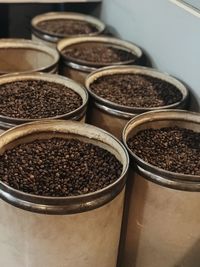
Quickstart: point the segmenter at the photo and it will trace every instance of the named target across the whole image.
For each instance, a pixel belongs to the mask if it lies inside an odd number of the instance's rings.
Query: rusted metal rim
[[[29,40],[23,39],[0,39],[0,49],[6,49],[8,53],[9,48],[20,49],[29,49],[42,52],[45,54],[46,54],[52,58],[52,63],[47,65],[47,66],[36,68],[26,71],[21,72],[21,73],[36,72],[50,72],[56,69],[59,61],[59,53],[54,49],[40,44],[40,43]],[[8,72],[2,71],[0,69],[0,74],[5,74]]]
[[[0,85],[13,82],[15,81],[36,80],[46,81],[60,84],[69,88],[75,92],[81,97],[82,101],[82,102],[81,106],[74,110],[68,113],[47,118],[41,118],[41,121],[43,119],[65,119],[80,120],[85,114],[87,108],[88,100],[88,94],[86,89],[81,85],[70,79],[66,78],[63,76],[44,73],[31,73],[23,74],[19,73],[16,73],[12,74],[1,76],[0,81]],[[8,129],[16,125],[24,123],[37,121],[40,120],[40,119],[23,119],[4,116],[0,114],[0,128],[7,129]]]
[[[54,43],[58,42],[61,39],[67,37],[69,38],[77,36],[94,36],[103,33],[106,27],[104,23],[98,19],[94,17],[91,16],[78,13],[68,12],[51,12],[47,13],[41,14],[32,19],[31,24],[33,34],[34,34],[41,39]],[[37,26],[38,24],[39,23],[43,21],[53,20],[55,19],[68,19],[79,20],[87,22],[94,26],[96,29],[96,31],[92,33],[86,34],[73,35],[55,34],[47,33],[42,30]]]
[[[28,141],[38,139],[42,136],[54,137],[60,134],[66,138],[76,138],[97,145],[106,149],[112,153],[121,161],[123,168],[121,175],[114,183],[102,189],[95,192],[78,196],[62,197],[46,197],[29,194],[14,189],[0,181],[0,197],[7,202],[19,208],[38,213],[53,214],[71,214],[83,212],[95,209],[109,202],[117,196],[121,192],[125,185],[127,173],[129,165],[129,157],[125,148],[119,140],[110,134],[96,127],[78,122],[57,120],[43,120],[45,121],[24,124],[11,129],[2,134],[0,140],[0,154],[4,153],[8,145],[15,141],[18,143],[27,142],[24,140],[28,137]]]
[[[182,110],[161,110],[159,111],[151,111],[137,116],[130,120],[126,125],[123,131],[123,142],[127,149],[131,157],[136,164],[136,168],[139,173],[148,179],[154,182],[162,185],[168,187],[180,190],[193,191],[200,191],[200,175],[189,175],[177,173],[166,171],[153,165],[146,162],[139,157],[134,153],[131,150],[126,142],[140,130],[150,128],[157,128],[171,126],[178,126],[186,128],[195,130],[200,132],[200,117],[198,113],[191,112],[187,112]]]
[[[58,42],[57,47],[58,50],[65,65],[75,69],[80,70],[87,72],[89,72],[93,71],[98,68],[107,66],[111,65],[110,63],[102,64],[97,64],[77,59],[67,57],[61,52],[67,47],[68,47],[79,44],[90,43],[100,43],[108,45],[117,48],[127,51],[135,55],[137,58],[133,60],[118,62],[113,63],[112,65],[117,65],[134,64],[139,63],[142,57],[143,57],[143,53],[141,49],[136,45],[130,42],[125,41],[120,39],[110,37],[96,36],[94,37],[85,37],[65,38]]]
[[[95,106],[109,114],[111,114],[120,117],[131,118],[136,115],[142,113],[149,111],[164,109],[183,108],[187,105],[188,100],[189,96],[189,92],[185,85],[175,78],[167,74],[151,68],[136,66],[117,66],[102,68],[95,71],[88,75],[85,82],[85,85],[88,91],[94,102]],[[142,74],[160,79],[164,81],[168,82],[173,85],[179,90],[182,95],[182,99],[179,101],[172,104],[159,107],[146,108],[132,107],[121,105],[115,103],[105,99],[99,96],[91,90],[90,85],[99,78],[104,76],[113,75],[115,74]]]

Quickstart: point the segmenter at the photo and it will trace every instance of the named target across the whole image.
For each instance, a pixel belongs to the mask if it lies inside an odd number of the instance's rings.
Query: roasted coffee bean
[[[19,145],[14,148],[7,150],[4,154],[0,156],[0,180],[14,188],[27,193],[46,196],[72,196],[94,192],[107,186],[114,182],[118,178],[120,177],[122,170],[122,164],[117,160],[115,156],[108,151],[92,144],[83,142],[75,139],[65,139],[56,137],[46,140],[38,140],[28,143]]]
[[[141,74],[114,74],[101,77],[95,80],[90,86],[91,90],[96,94],[101,97],[114,103],[130,107],[134,107],[149,108],[163,106],[172,104],[181,101],[182,95],[180,91],[173,85],[163,80],[149,76]]]
[[[172,172],[193,175],[200,175],[200,133],[189,129],[177,127],[165,127],[167,128],[153,129],[147,129],[139,131],[137,134],[128,140],[128,145],[131,150],[138,156],[146,162],[163,169]]]
[[[94,33],[98,31],[96,27],[92,24],[85,21],[70,19],[54,19],[50,20],[47,20],[39,22],[36,26],[38,29],[45,33],[60,36],[77,35]]]
[[[18,81],[4,84],[0,85],[0,115],[14,118],[29,119],[36,119],[52,117],[65,114],[70,112],[76,109],[81,106],[82,100],[80,96],[71,89],[63,85],[51,82],[44,81],[38,80],[26,80],[22,81]]]
[[[131,60],[136,60],[137,56],[132,53],[119,48],[115,48],[110,46],[107,44],[103,45],[102,43],[96,43],[92,45],[89,44],[85,46],[71,46],[64,49],[63,48],[62,54],[66,57],[78,60],[82,60],[91,63],[100,64],[98,65],[105,64],[112,64],[120,62],[123,62]]]

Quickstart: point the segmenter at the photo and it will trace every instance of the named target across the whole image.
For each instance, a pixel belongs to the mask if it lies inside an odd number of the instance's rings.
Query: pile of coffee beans
[[[180,91],[174,85],[167,82],[154,77],[149,76],[140,74],[115,74],[111,75],[103,76],[95,80],[90,86],[91,90],[96,94],[101,97],[117,104],[132,107],[150,108],[168,105],[178,102],[182,99],[182,95]]]
[[[28,143],[19,145],[14,148],[7,150],[4,154],[0,156],[0,177],[1,181],[18,190],[28,193],[45,196],[60,197],[80,195],[96,191],[109,185],[121,176],[122,168],[122,164],[108,151],[92,144],[83,142],[76,139],[64,139],[59,137],[55,137],[50,139],[38,140]]]
[[[200,132],[196,132],[192,130],[184,128],[176,127],[165,127],[167,128],[153,129],[147,129],[139,131],[137,134],[128,140],[128,145],[131,150],[138,156],[146,162],[163,169],[172,172],[185,174],[192,175],[200,175]]]
[[[118,48],[112,47],[107,44],[103,45],[102,43],[98,43],[92,44],[92,46],[89,42],[88,45],[82,46],[71,46],[64,49],[63,48],[62,54],[66,57],[70,58],[84,61],[97,64],[105,64],[123,62],[131,60],[135,61],[138,58],[134,54],[128,51]]]
[[[77,35],[95,33],[93,32],[97,32],[97,29],[94,25],[84,21],[71,19],[54,19],[50,20],[47,20],[39,22],[36,26],[38,29],[48,34],[50,34],[60,36]]]
[[[0,115],[14,118],[29,119],[35,119],[52,117],[65,114],[70,112],[76,109],[82,105],[82,100],[80,96],[75,92],[71,89],[63,85],[51,82],[44,81],[40,80],[23,80],[4,84],[0,85]]]

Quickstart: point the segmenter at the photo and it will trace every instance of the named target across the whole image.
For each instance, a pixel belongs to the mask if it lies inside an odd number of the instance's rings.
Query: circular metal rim
[[[25,71],[21,71],[20,73],[40,72],[48,72],[55,68],[58,64],[60,58],[59,54],[57,50],[41,44],[39,42],[31,41],[33,40],[21,39],[17,39],[19,38],[13,39],[10,38],[6,39],[0,39],[0,49],[4,49],[15,48],[15,49],[20,48],[26,49],[26,48],[42,52],[49,55],[52,59],[53,63],[47,66],[43,67],[41,67]],[[0,70],[0,74],[9,74],[14,73],[11,71],[9,72]]]
[[[69,88],[74,91],[81,97],[82,101],[82,102],[81,106],[74,110],[68,113],[51,117],[46,118],[30,119],[16,118],[0,115],[0,122],[1,124],[1,119],[5,124],[6,128],[9,128],[19,124],[30,122],[45,120],[56,119],[72,119],[76,118],[77,120],[83,117],[83,116],[86,111],[87,106],[89,98],[88,92],[85,88],[85,87],[71,79],[65,77],[60,75],[54,74],[45,73],[39,72],[35,72],[37,73],[14,73],[6,75],[3,75],[0,80],[0,86],[3,84],[9,83],[14,81],[31,80],[38,80],[49,81],[55,83],[59,83]],[[82,91],[85,96],[85,100],[79,93],[74,90],[75,87],[77,87]],[[73,84],[73,89],[70,85],[72,86]]]
[[[85,81],[85,86],[96,105],[103,110],[110,114],[114,114],[119,117],[124,115],[126,118],[129,113],[129,119],[134,115],[150,111],[158,110],[163,109],[172,109],[180,106],[184,107],[188,99],[189,95],[189,91],[185,85],[182,82],[168,74],[153,68],[132,65],[127,66],[121,65],[123,66],[112,66],[99,69],[93,72],[88,75]],[[90,89],[91,84],[99,78],[105,76],[109,76],[117,74],[129,74],[127,73],[133,74],[137,73],[146,75],[161,79],[172,84],[181,92],[182,96],[181,100],[172,104],[158,107],[147,108],[131,107],[126,106],[114,103],[99,96]]]
[[[200,123],[200,117],[198,113],[192,112],[187,112],[183,110],[160,110],[156,111],[151,111],[137,116],[131,119],[126,125],[123,130],[122,137],[123,143],[132,159],[136,162],[137,167],[143,175],[146,173],[145,177],[150,180],[157,183],[164,185],[164,186],[182,190],[191,191],[196,191],[194,190],[200,191],[200,176],[194,175],[189,175],[178,173],[167,171],[144,161],[134,153],[132,151],[129,147],[127,143],[127,137],[133,128],[137,128],[140,125],[144,124],[148,122],[163,120],[167,121],[172,120],[170,116],[177,116],[173,118],[173,120],[193,122],[195,123],[194,118],[198,119],[196,123]],[[152,117],[154,114],[157,118]],[[133,126],[135,122],[136,126]],[[158,179],[154,179],[155,176]],[[187,185],[188,182],[188,187]]]
[[[83,36],[95,36],[100,34],[103,33],[106,27],[104,23],[100,20],[92,16],[87,15],[79,13],[71,12],[47,12],[49,13],[44,13],[36,16],[32,19],[31,24],[32,31],[35,35],[43,40],[54,43],[58,42],[59,40],[67,37],[68,38]],[[91,24],[92,25],[94,25],[97,30],[98,31],[88,34],[68,35],[60,35],[48,33],[43,31],[37,27],[37,24],[42,21],[46,21],[54,19],[73,19],[78,20],[85,21]]]
[[[137,165],[136,169],[139,174],[143,177],[150,181],[159,185],[163,186],[163,185],[168,188],[182,191],[199,192],[200,192],[200,182],[186,181],[182,181],[174,179],[173,180],[167,179],[163,177],[156,174],[151,174],[153,173],[149,172],[138,165]]]
[[[72,134],[85,138],[83,131],[89,130],[91,136],[86,136],[86,140],[95,140],[103,143],[101,136],[111,140],[118,146],[118,155],[120,155],[119,150],[123,151],[122,159],[124,159],[122,172],[119,178],[115,182],[100,190],[94,192],[76,196],[62,197],[47,197],[30,194],[17,190],[0,181],[0,197],[7,202],[19,208],[29,211],[38,213],[59,215],[80,213],[95,209],[104,205],[115,198],[124,188],[129,165],[129,155],[123,144],[115,137],[109,133],[101,129],[91,125],[73,121],[67,121],[59,120],[55,121],[49,120],[43,120],[42,125],[40,121],[28,123],[15,127],[3,133],[0,142],[2,143],[1,147],[3,147],[11,141],[7,141],[7,136],[17,133],[18,134],[16,138],[12,138],[11,142],[18,139],[21,138],[20,131],[25,129],[27,134],[22,136],[25,136],[39,132],[35,129],[40,126],[40,133],[47,131],[45,127],[54,125],[57,130],[53,130],[57,132]],[[59,130],[59,127],[64,126],[66,131]],[[111,147],[111,144],[106,140],[105,144]],[[80,132],[77,134],[77,126]],[[32,126],[33,131],[29,130]],[[95,133],[91,132],[95,130]]]
[[[105,105],[100,104],[97,102],[93,102],[92,104],[97,108],[102,111],[110,115],[117,116],[115,117],[123,118],[127,120],[127,119],[129,120],[134,116],[137,114],[130,113],[123,111],[117,110],[109,107]]]
[[[82,70],[80,71],[85,72],[89,74],[91,72],[97,70],[97,68],[85,66],[83,64],[82,66],[76,63],[72,62],[63,62],[65,66],[72,68],[70,69],[79,70],[77,71]]]
[[[85,71],[90,72],[95,70],[101,67],[104,67],[112,65],[116,65],[116,66],[133,64],[139,60],[140,60],[143,55],[143,53],[141,49],[135,44],[121,39],[110,37],[96,36],[94,37],[83,37],[65,38],[61,40],[57,43],[57,49],[65,65],[76,69]],[[68,58],[64,56],[62,52],[64,48],[78,44],[83,43],[104,43],[114,47],[118,47],[122,49],[126,50],[132,53],[138,57],[134,60],[125,61],[121,62],[116,62],[112,64],[109,63],[105,64],[96,64],[89,62],[79,60],[72,58]]]

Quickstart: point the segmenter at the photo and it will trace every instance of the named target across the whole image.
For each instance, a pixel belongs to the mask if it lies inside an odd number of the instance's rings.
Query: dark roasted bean
[[[7,151],[2,155],[0,157],[0,179],[7,184],[14,188],[24,192],[38,195],[51,196],[68,196],[84,194],[96,191],[105,187],[114,182],[120,175],[122,171],[122,165],[116,158],[116,157],[106,150],[92,144],[85,143],[75,139],[52,138],[47,140],[37,140],[33,142],[20,145]],[[27,151],[29,151],[31,158],[31,164],[27,157]],[[65,164],[63,164],[63,159],[65,159]],[[73,159],[76,154],[76,160]]]
[[[175,127],[165,127],[167,128],[153,129],[148,129],[140,131],[134,136],[128,140],[128,146],[134,153],[145,161],[153,165],[168,171],[185,174],[200,175],[200,133],[192,130],[183,128]]]
[[[180,91],[173,85],[163,80],[153,77],[145,75],[139,74],[114,74],[112,75],[104,76],[97,79],[92,83],[90,87],[92,91],[99,96],[105,99],[120,105],[131,107],[141,107],[147,108],[163,106],[172,104],[178,102],[182,99],[182,95]]]
[[[47,20],[39,22],[36,26],[38,28],[44,32],[48,34],[59,35],[63,36],[70,35],[90,34],[91,33],[97,32],[97,28],[92,24],[89,23],[85,21],[69,19],[54,19],[50,20]]]
[[[33,119],[45,118],[52,117],[65,114],[70,112],[76,109],[81,106],[82,100],[80,96],[71,89],[63,85],[52,82],[43,81],[39,80],[25,80],[23,81],[18,81],[4,84],[0,85],[0,114],[6,116],[14,118]],[[38,153],[38,151],[35,152]]]
[[[123,62],[131,60],[134,60],[138,57],[132,53],[128,51],[121,49],[112,47],[107,44],[103,45],[102,43],[95,43],[95,45],[77,46],[71,46],[66,48],[61,51],[64,56],[79,60],[83,60],[87,62],[98,64],[107,64],[111,63],[111,64],[119,62]]]

